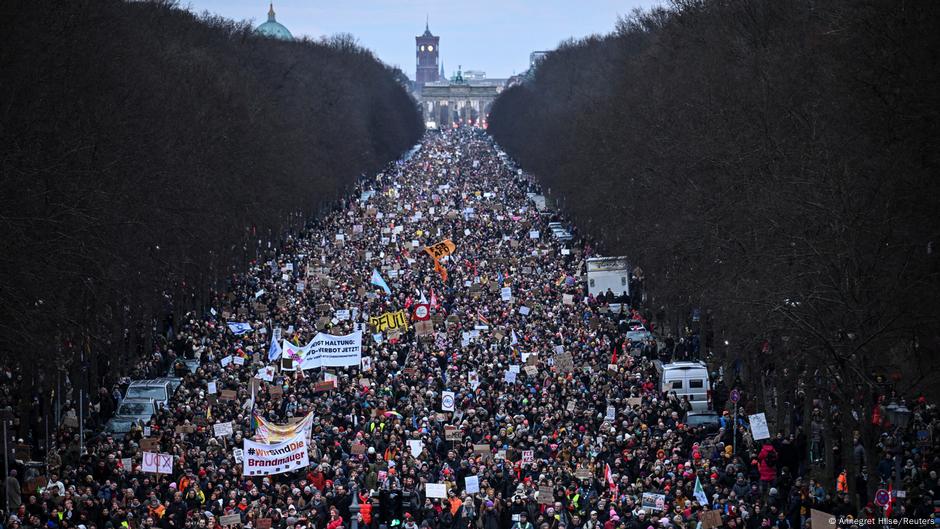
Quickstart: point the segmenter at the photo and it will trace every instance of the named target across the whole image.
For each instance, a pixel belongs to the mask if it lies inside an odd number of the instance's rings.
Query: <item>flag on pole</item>
[[[430,305],[434,308],[439,308],[439,305],[438,300],[435,293],[433,289],[431,291]]]
[[[511,332],[511,345],[516,345],[518,342],[518,337],[514,329]]]
[[[425,296],[423,292],[420,292],[420,298],[419,303],[427,305],[428,303],[428,301]]]
[[[708,499],[703,487],[698,476],[697,475],[693,495],[698,502],[704,507],[708,507]]]
[[[390,296],[391,292],[390,289],[385,281],[380,274],[377,269],[373,269],[371,279],[371,284],[378,286],[383,289],[386,294]]]
[[[612,492],[613,496],[616,496],[618,492],[618,487],[614,481],[609,463],[605,463],[605,469],[604,473],[605,477],[605,482],[607,483],[608,487]]]
[[[282,356],[282,350],[278,342],[277,335],[278,334],[272,333],[272,339],[271,344],[269,348],[268,354],[268,358],[269,362],[273,362]]]
[[[229,321],[231,322],[227,322],[227,325],[232,332],[236,335],[240,335],[248,332],[252,330],[252,326],[248,323],[240,322],[233,322]]]

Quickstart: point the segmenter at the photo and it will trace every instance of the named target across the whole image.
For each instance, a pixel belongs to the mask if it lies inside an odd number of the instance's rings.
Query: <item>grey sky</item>
[[[429,15],[431,32],[441,37],[441,58],[449,76],[460,64],[464,69],[483,70],[490,77],[505,77],[527,69],[529,52],[537,50],[552,49],[567,38],[607,33],[612,30],[619,15],[628,14],[636,7],[647,8],[662,4],[662,0],[477,0],[471,1],[436,0],[274,0],[278,20],[296,36],[318,37],[343,32],[349,32],[386,63],[398,66],[413,79],[415,68],[414,37],[424,32],[425,15]],[[206,11],[236,20],[251,20],[256,24],[266,20],[269,0],[181,0],[181,4],[198,13]]]

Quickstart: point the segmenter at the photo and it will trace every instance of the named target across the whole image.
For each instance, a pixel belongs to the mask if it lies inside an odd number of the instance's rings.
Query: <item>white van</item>
[[[660,376],[660,391],[665,392],[675,392],[680,399],[685,395],[692,404],[692,411],[707,411],[710,407],[710,392],[711,388],[707,366],[701,362],[684,361],[667,364],[655,363]]]

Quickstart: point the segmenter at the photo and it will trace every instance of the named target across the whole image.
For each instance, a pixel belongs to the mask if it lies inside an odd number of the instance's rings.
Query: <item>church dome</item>
[[[255,30],[256,33],[266,37],[284,40],[294,40],[292,35],[286,27],[276,21],[275,14],[272,2],[268,14],[268,20],[264,23],[258,26]]]

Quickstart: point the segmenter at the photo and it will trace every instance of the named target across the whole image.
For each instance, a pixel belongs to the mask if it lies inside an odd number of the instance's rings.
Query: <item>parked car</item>
[[[652,339],[652,334],[648,331],[643,323],[637,320],[630,320],[627,325],[627,329],[626,338],[633,342],[640,342]]]
[[[720,418],[718,414],[712,411],[706,411],[700,412],[692,411],[687,414],[685,421],[686,426],[690,428],[704,428],[707,433],[712,434],[717,432],[720,428]]]
[[[199,368],[200,362],[198,359],[191,359],[179,358],[169,366],[166,376],[169,377],[178,377],[180,373],[177,369],[178,364],[182,365],[190,374],[195,374]]]
[[[154,400],[158,406],[164,406],[168,405],[170,398],[173,394],[175,389],[171,383],[165,379],[148,379],[144,380],[135,380],[130,383],[125,394],[125,399],[134,399],[141,398]]]
[[[125,398],[119,406],[115,415],[114,419],[127,419],[147,422],[155,415],[158,408],[154,399],[150,398]]]
[[[115,416],[106,422],[102,433],[115,439],[120,440],[124,438],[130,430],[133,424],[139,422],[137,419],[129,416]]]

